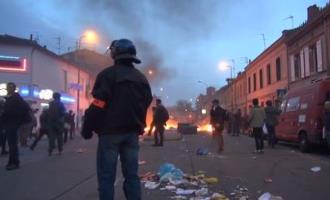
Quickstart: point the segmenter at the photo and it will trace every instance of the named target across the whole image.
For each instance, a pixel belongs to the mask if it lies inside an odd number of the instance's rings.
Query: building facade
[[[0,35],[0,92],[2,96],[6,95],[5,85],[9,82],[13,82],[16,83],[19,89],[19,93],[35,108],[40,108],[47,105],[52,98],[52,92],[60,92],[62,96],[62,100],[68,110],[72,110],[81,116],[84,110],[89,106],[91,99],[89,95],[90,91],[88,83],[93,82],[93,78],[89,73],[52,52],[45,47],[41,46],[31,39],[24,39],[6,35]]]
[[[305,23],[296,29],[291,31],[287,40],[289,69],[288,71],[289,79],[289,87],[292,88],[301,87],[314,81],[318,81],[330,75],[330,53],[329,49],[330,45],[330,3],[325,8],[321,9],[314,5],[308,8],[308,18]]]
[[[243,116],[245,116],[247,113],[247,109],[246,105],[247,99],[247,84],[246,73],[245,71],[243,72],[239,72],[235,80],[233,80],[233,95],[234,99],[233,104],[234,105],[233,109],[234,111],[238,109],[240,109]]]
[[[285,32],[281,37],[255,59],[249,63],[245,70],[246,74],[247,92],[247,97],[246,102],[247,110],[252,104],[252,100],[256,98],[259,99],[260,106],[264,106],[266,101],[270,100],[274,103],[281,98],[288,88],[287,61],[287,47],[285,42],[286,34]]]

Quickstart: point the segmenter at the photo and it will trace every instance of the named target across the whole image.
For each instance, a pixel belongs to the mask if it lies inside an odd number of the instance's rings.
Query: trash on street
[[[317,172],[321,171],[321,167],[319,166],[314,166],[316,167],[312,167],[311,170],[311,171],[316,172]]]

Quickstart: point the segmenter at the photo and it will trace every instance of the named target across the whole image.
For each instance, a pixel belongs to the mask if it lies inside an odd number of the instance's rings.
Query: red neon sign
[[[27,68],[27,62],[25,58],[23,59],[18,57],[6,56],[1,56],[0,54],[0,71],[3,70],[1,71],[18,72],[25,72]]]

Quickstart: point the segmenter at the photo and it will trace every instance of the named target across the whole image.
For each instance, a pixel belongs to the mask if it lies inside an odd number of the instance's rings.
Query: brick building
[[[287,49],[285,41],[287,34],[286,32],[283,32],[282,36],[263,52],[255,59],[251,62],[248,65],[245,69],[246,73],[247,87],[247,109],[252,105],[252,101],[254,98],[258,98],[261,105],[263,106],[267,100],[271,100],[273,102],[280,99],[281,95],[286,91],[288,87],[287,64]]]
[[[235,80],[233,80],[233,88],[234,102],[233,100],[234,107],[233,109],[235,110],[240,109],[242,113],[242,115],[246,115],[247,113],[246,103],[247,99],[247,84],[246,73],[245,71],[243,72],[239,72]]]
[[[321,9],[315,5],[308,7],[308,18],[306,22],[296,29],[290,31],[287,41],[289,64],[289,68],[288,72],[289,76],[289,88],[301,87],[305,84],[309,84],[314,81],[324,78],[330,75],[330,3],[327,6]]]

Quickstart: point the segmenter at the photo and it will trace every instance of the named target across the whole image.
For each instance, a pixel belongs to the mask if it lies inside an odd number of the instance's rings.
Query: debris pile
[[[199,171],[196,175],[192,175],[184,174],[181,169],[177,168],[173,164],[169,163],[164,163],[160,168],[157,174],[149,172],[141,176],[141,181],[144,185],[145,188],[152,190],[157,189],[169,192],[174,195],[170,198],[177,200],[183,199],[192,200],[227,200],[231,199],[246,200],[248,199],[247,188],[238,188],[232,193],[230,198],[226,197],[222,192],[218,193],[214,193],[209,190],[209,185],[216,184],[220,181],[215,177],[207,177],[203,171]]]

